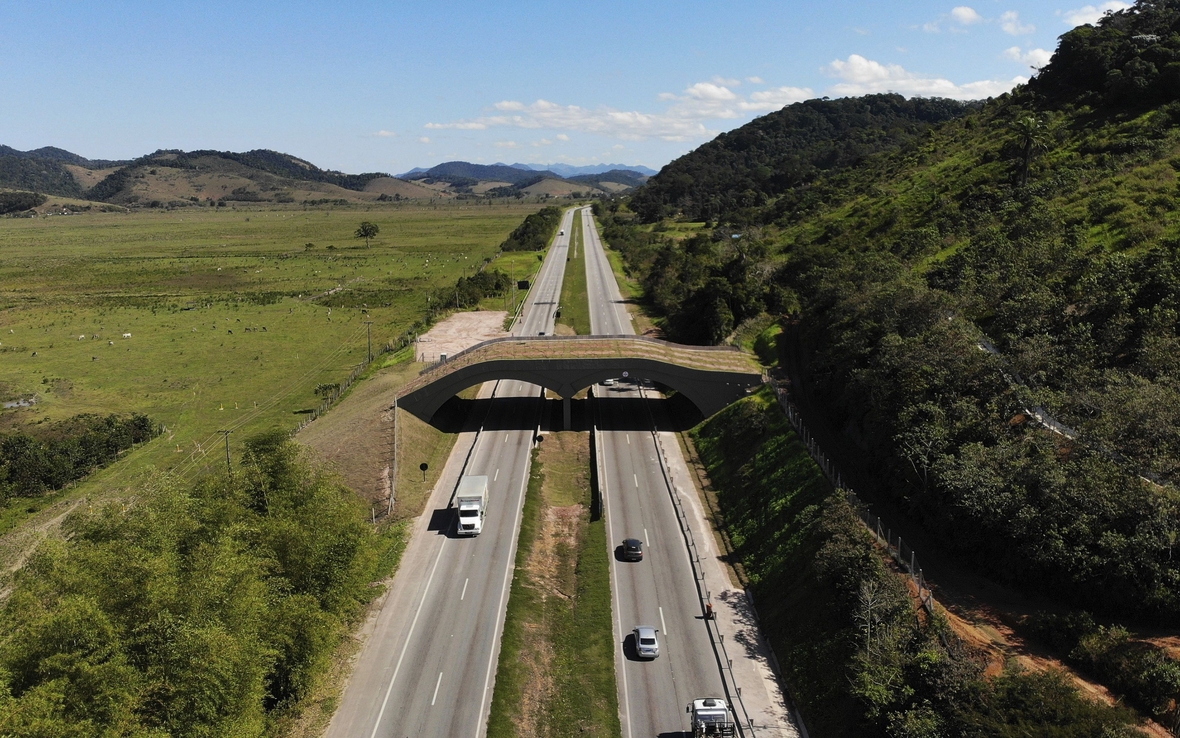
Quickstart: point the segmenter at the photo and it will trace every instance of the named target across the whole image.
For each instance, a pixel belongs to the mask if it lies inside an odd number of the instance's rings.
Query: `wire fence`
[[[927,585],[915,551],[899,534],[895,536],[889,524],[873,513],[870,506],[862,501],[852,490],[845,485],[840,471],[834,462],[826,455],[810,432],[798,410],[791,401],[787,389],[778,382],[771,382],[778,400],[792,426],[827,479],[836,489],[841,491],[860,519],[865,528],[873,535],[877,543],[885,549],[901,569],[909,575],[916,588],[919,601],[930,616],[935,614],[935,600],[932,592]]]

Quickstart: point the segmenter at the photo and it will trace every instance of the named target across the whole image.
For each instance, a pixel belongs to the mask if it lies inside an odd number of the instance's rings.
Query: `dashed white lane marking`
[[[663,612],[662,607],[659,607],[660,619],[661,621],[662,631],[666,637],[668,634],[668,630],[667,630]]]
[[[495,481],[498,479],[499,469],[497,468],[495,472],[495,473],[493,481]]]
[[[637,488],[639,487],[637,478],[637,474],[633,474],[633,478],[636,489]]]
[[[436,682],[436,686],[432,697],[431,706],[434,706],[435,704],[441,681],[443,674],[441,671]]]
[[[469,577],[468,579],[465,579],[465,581],[463,589],[461,595],[461,602],[465,597],[465,593],[468,586],[469,581]]]
[[[374,724],[370,738],[376,737],[381,721],[405,655],[409,645],[413,640],[412,635],[429,591],[445,546],[440,545],[438,554],[433,565],[416,612],[411,624],[392,676],[391,677],[380,709]]]

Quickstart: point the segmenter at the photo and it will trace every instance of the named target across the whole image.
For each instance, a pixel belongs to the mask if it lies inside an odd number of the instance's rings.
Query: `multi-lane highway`
[[[645,557],[639,562],[612,561],[612,584],[617,648],[617,677],[624,738],[655,736],[691,729],[684,708],[694,698],[724,695],[717,661],[702,615],[697,584],[650,429],[651,421],[636,383],[622,382],[614,386],[595,386],[596,402],[601,485],[609,534],[615,547],[627,536],[645,541]],[[634,330],[588,208],[582,218],[592,330],[593,334],[634,334]],[[658,627],[661,655],[651,662],[637,660],[629,633],[636,624]]]
[[[482,387],[480,397],[492,397],[483,427],[493,430],[461,435],[424,515],[419,520],[386,600],[377,616],[326,735],[330,738],[367,738],[411,736],[481,737],[485,731],[513,566],[531,450],[542,407],[539,388],[523,382],[503,381]],[[554,310],[560,296],[573,213],[567,210],[559,227],[566,235],[557,237],[539,273],[514,332],[519,335],[552,334]],[[489,478],[488,509],[482,534],[474,538],[455,538],[453,517],[447,506],[460,474],[485,475]]]

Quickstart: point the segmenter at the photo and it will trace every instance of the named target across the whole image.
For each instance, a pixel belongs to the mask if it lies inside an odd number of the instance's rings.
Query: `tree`
[[[369,221],[362,221],[354,234],[356,238],[364,238],[366,242],[366,248],[370,248],[370,239],[377,236],[379,232],[379,226]]]
[[[1020,174],[1020,186],[1025,186],[1028,180],[1029,170],[1034,151],[1042,145],[1044,140],[1043,126],[1040,120],[1034,116],[1025,116],[1010,124],[1011,129],[1017,133],[1021,141],[1021,156],[1022,160]]]

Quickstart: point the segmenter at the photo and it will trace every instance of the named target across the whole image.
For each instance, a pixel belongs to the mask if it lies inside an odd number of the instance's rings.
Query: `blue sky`
[[[312,3],[286,2],[165,2],[43,3],[0,1],[0,142],[21,149],[58,146],[91,158],[131,158],[160,148],[242,150],[267,147],[299,156],[327,169],[399,172],[448,160],[641,164],[657,168],[716,135],[797,100],[881,92],[974,99],[1002,93],[1046,63],[1060,34],[1129,3],[1074,0],[1002,0],[883,2],[762,0],[558,3],[480,0]]]

